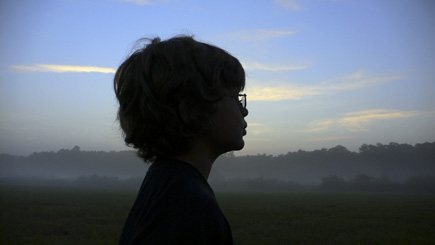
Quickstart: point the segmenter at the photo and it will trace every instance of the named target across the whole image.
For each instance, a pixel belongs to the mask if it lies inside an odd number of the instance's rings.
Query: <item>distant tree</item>
[[[75,146],[70,150],[74,152],[79,152],[81,150],[79,146],[75,145],[77,146]]]
[[[359,153],[364,154],[374,154],[372,153],[377,152],[377,146],[373,145],[364,144],[359,147]]]
[[[60,149],[57,153],[58,154],[63,154],[69,152],[69,150],[67,149],[62,149],[64,148]]]
[[[234,158],[235,156],[234,152],[233,151],[229,151],[231,152],[228,152],[222,155],[225,157],[230,158]]]
[[[331,152],[346,153],[350,152],[347,148],[341,145],[338,145],[334,147],[329,149],[328,151]]]

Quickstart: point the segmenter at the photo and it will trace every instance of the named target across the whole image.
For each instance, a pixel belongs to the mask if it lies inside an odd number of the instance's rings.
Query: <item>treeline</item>
[[[428,193],[435,194],[435,177],[414,176],[409,178],[403,182],[394,182],[386,176],[377,178],[362,174],[348,180],[334,176],[323,177],[319,184],[302,184],[291,181],[272,179],[259,178],[249,179],[243,179],[239,178],[222,181],[211,181],[210,184],[216,192],[314,192],[350,192],[405,193]],[[90,189],[109,190],[138,191],[143,180],[141,177],[122,179],[116,177],[92,175],[90,176],[81,176],[75,179],[49,178],[51,179],[31,178],[3,178],[0,184],[5,185],[36,186],[49,186]]]
[[[0,154],[0,177],[11,177],[44,178],[60,178],[73,179],[82,176],[89,176],[95,174],[101,176],[114,176],[122,178],[130,178],[145,175],[148,167],[141,159],[137,157],[135,152],[131,151],[121,151],[117,152],[113,151],[108,152],[100,151],[82,151],[78,145],[70,149],[61,149],[56,152],[35,152],[27,156],[17,156],[5,154]]]
[[[239,156],[229,153],[219,157],[213,167],[209,180],[217,186],[226,188],[224,183],[239,183],[239,186],[247,185],[272,186],[289,189],[301,184],[305,186],[316,185],[331,186],[327,179],[336,176],[336,185],[356,186],[355,176],[369,176],[370,182],[377,182],[372,179],[387,179],[394,183],[400,183],[404,184],[412,178],[422,178],[424,183],[429,183],[426,178],[435,177],[435,142],[412,145],[395,143],[371,145],[365,144],[360,147],[358,152],[353,152],[340,145],[327,149],[308,151],[299,150],[275,156],[266,154]],[[112,182],[121,181],[137,178],[142,179],[149,166],[136,156],[136,152],[130,151],[111,152],[93,151],[82,151],[80,147],[76,146],[71,149],[62,149],[56,152],[42,152],[34,153],[28,156],[16,156],[5,154],[0,154],[0,181],[15,179],[40,179],[53,180],[64,179],[75,180],[83,176],[107,176],[102,178],[114,178]]]
[[[358,152],[352,152],[343,146],[339,145],[329,149],[323,149],[311,151],[305,151],[301,150],[276,156],[263,154],[264,155],[234,157],[231,153],[222,158],[219,158],[212,173],[212,177],[218,179],[227,178],[231,179],[238,178],[258,178],[262,177],[267,179],[274,178],[284,180],[290,180],[301,183],[319,183],[326,176],[335,176],[345,179],[349,179],[361,174],[376,177],[386,176],[396,182],[402,182],[413,176],[435,176],[435,142],[413,145],[396,143],[369,145],[365,144],[360,147]]]

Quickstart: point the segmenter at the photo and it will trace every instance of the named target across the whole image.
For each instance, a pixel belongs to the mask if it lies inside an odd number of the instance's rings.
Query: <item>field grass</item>
[[[226,194],[219,199],[223,210],[232,225],[235,240],[240,244],[435,244],[435,196],[402,194],[376,194],[300,193],[298,194],[245,194],[241,195],[231,194]]]
[[[237,244],[435,244],[435,195],[327,193],[292,193],[282,194],[260,193],[217,193],[218,200],[232,227],[234,237]],[[116,244],[124,221],[135,198],[137,192],[73,189],[73,188],[0,186],[0,244]]]

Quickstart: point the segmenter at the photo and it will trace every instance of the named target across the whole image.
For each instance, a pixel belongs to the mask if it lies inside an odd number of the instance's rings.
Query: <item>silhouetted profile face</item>
[[[244,142],[243,137],[246,133],[247,124],[244,118],[248,115],[248,110],[242,106],[237,95],[239,91],[233,90],[227,93],[218,103],[217,110],[211,115],[211,121],[213,125],[211,130],[205,135],[211,147],[218,155],[229,151],[240,150],[244,147]]]
[[[138,155],[147,161],[153,161],[158,157],[175,157],[185,154],[192,149],[194,142],[199,141],[215,154],[219,155],[228,151],[242,149],[244,145],[243,136],[246,123],[243,118],[247,114],[247,110],[241,107],[237,97],[238,92],[243,90],[245,85],[245,73],[242,66],[238,60],[220,48],[196,41],[191,37],[181,36],[162,41],[158,38],[152,39],[144,48],[136,50],[117,70],[114,81],[115,93],[119,102],[118,118],[123,131],[126,144],[138,150]],[[229,97],[230,91],[234,95]],[[213,113],[214,120],[210,120]],[[218,103],[220,108],[216,111]]]

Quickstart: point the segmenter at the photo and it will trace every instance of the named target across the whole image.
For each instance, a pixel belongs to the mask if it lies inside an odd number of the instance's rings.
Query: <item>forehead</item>
[[[241,88],[234,86],[233,86],[229,88],[223,88],[223,93],[226,94],[237,94],[241,92],[242,90]]]
[[[221,79],[221,86],[225,88],[229,91],[237,93],[243,90],[245,86],[245,74],[243,68],[236,58],[233,59],[238,62],[235,65],[234,63],[226,65],[226,69],[222,70]]]

